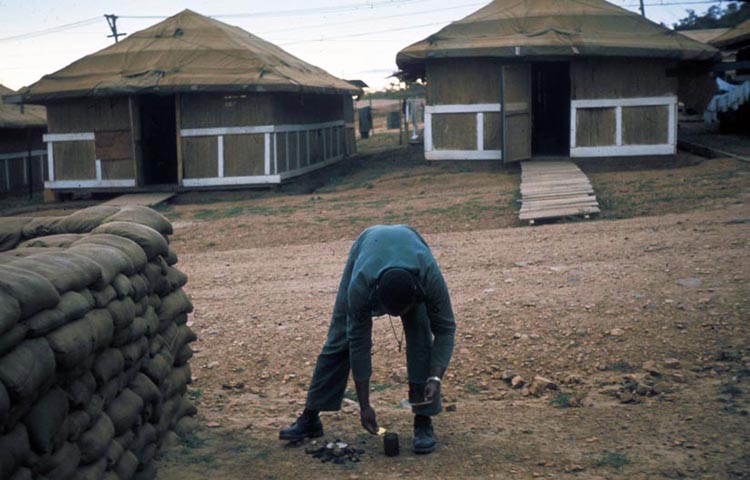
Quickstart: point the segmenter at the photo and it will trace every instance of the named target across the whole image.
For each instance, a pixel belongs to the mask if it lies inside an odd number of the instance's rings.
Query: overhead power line
[[[28,39],[49,34],[56,33],[75,28],[86,26],[101,21],[101,16],[97,16],[91,18],[49,28],[23,34],[0,38],[0,42]]]

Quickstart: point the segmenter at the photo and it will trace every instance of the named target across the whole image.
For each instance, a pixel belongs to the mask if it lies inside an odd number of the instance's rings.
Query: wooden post
[[[132,96],[128,96],[129,124],[130,128],[131,144],[132,159],[134,167],[133,172],[136,183],[136,187],[141,185],[139,158],[136,145],[136,139],[135,122],[133,110],[133,100]]]
[[[177,184],[181,186],[183,181],[183,162],[181,138],[181,95],[177,92],[175,95],[175,105],[176,127],[176,138],[177,168]]]

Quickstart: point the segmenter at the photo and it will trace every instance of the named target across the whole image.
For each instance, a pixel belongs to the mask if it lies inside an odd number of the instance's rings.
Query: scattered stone
[[[506,370],[504,371],[503,371],[501,379],[505,381],[510,383],[512,379],[516,376],[514,372],[511,370]]]
[[[392,371],[390,378],[395,383],[406,383],[408,380],[408,373],[406,367],[400,367]]]
[[[515,375],[511,380],[511,384],[512,388],[517,389],[522,389],[525,384],[525,382],[523,378],[519,375]]]
[[[624,404],[637,403],[638,401],[637,397],[632,393],[627,391],[623,391],[625,392],[620,392],[619,396],[620,402]]]
[[[365,450],[361,449],[356,449],[348,444],[338,439],[332,442],[325,441],[322,447],[318,448],[306,448],[305,453],[310,455],[314,458],[318,459],[323,463],[329,462],[342,465],[348,462],[357,463],[361,461],[360,456],[365,454]]]
[[[676,283],[681,286],[689,288],[696,288],[701,286],[703,282],[700,278],[694,277],[690,277],[688,278],[684,278],[676,280]]]
[[[666,368],[675,369],[680,369],[681,367],[681,363],[678,359],[672,358],[667,358],[669,359],[665,359],[663,363]]]
[[[213,361],[206,364],[205,368],[210,369],[212,369],[220,365],[218,361]]]
[[[205,425],[209,428],[217,428],[221,426],[219,422],[209,422]]]
[[[544,377],[536,375],[528,389],[530,393],[535,396],[540,396],[548,389],[555,390],[559,387],[555,383],[548,379]]]
[[[663,370],[657,366],[656,362],[652,361],[645,361],[642,368],[652,376],[657,377],[663,377]]]
[[[619,328],[614,328],[608,332],[610,336],[614,336],[617,337],[622,336],[625,332],[623,329]]]

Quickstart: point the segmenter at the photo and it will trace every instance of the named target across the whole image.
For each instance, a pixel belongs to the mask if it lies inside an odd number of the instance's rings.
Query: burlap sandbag
[[[72,245],[67,251],[72,254],[76,255],[80,255],[96,263],[99,267],[101,271],[101,282],[99,286],[112,284],[111,283],[117,274],[122,273],[129,275],[133,274],[135,270],[133,263],[127,255],[119,249],[109,244],[99,244],[87,242],[88,236]]]
[[[155,462],[151,460],[151,462],[145,465],[139,466],[139,468],[135,475],[133,476],[132,480],[155,480],[157,477],[157,470]]]
[[[107,463],[107,467],[111,469],[116,465],[122,456],[125,450],[116,439],[115,437],[109,446],[105,454],[105,456]]]
[[[186,284],[188,280],[187,275],[177,269],[173,267],[168,267],[167,272],[167,280],[169,284],[171,292],[178,289],[182,287]]]
[[[79,210],[63,218],[61,223],[61,227],[67,233],[86,233],[90,232],[105,221],[109,217],[117,213],[120,209],[119,207],[106,205],[98,205]]]
[[[156,425],[157,432],[162,435],[171,428],[175,419],[175,415],[179,408],[181,401],[181,397],[177,396],[169,399],[163,403],[160,417]]]
[[[141,300],[149,294],[150,285],[144,275],[139,273],[129,277],[133,291],[132,296],[134,301],[137,302]]]
[[[64,252],[57,252],[33,256],[15,261],[11,265],[18,268],[36,273],[50,281],[61,294],[68,291],[85,288],[97,281],[101,276],[101,270],[95,262]]]
[[[113,281],[112,285],[116,292],[117,292],[118,298],[122,299],[128,297],[132,297],[133,292],[133,288],[131,283],[128,277],[122,274],[118,274]]]
[[[136,242],[125,237],[112,234],[107,234],[102,233],[98,234],[85,236],[74,244],[75,246],[82,245],[99,245],[117,249],[127,256],[133,267],[134,272],[126,274],[129,275],[143,270],[148,260],[144,251]]]
[[[174,365],[179,367],[185,365],[192,358],[194,353],[190,345],[187,344],[182,346],[176,354],[174,358]]]
[[[115,429],[115,434],[119,435],[130,429],[136,422],[143,408],[144,403],[142,398],[131,390],[126,388],[116,397],[106,409],[106,412],[112,421]]]
[[[91,417],[84,410],[75,410],[68,415],[65,421],[67,425],[68,435],[68,440],[72,442],[77,442],[83,432],[87,431],[92,424]]]
[[[153,310],[158,310],[161,304],[161,297],[157,294],[155,293],[151,293],[148,298],[149,302],[149,306],[150,306],[155,309]]]
[[[186,324],[184,324],[177,327],[177,331],[172,349],[173,356],[177,358],[177,353],[186,345],[197,340],[197,336],[193,330],[189,328]]]
[[[35,217],[33,218],[29,218],[22,228],[22,235],[24,239],[28,239],[57,234],[68,233],[74,233],[72,232],[67,232],[60,226],[64,217]]]
[[[45,477],[36,478],[31,469],[23,467],[16,470],[8,480],[49,480]]]
[[[29,330],[28,335],[32,338],[44,335],[70,322],[82,317],[92,309],[94,305],[87,297],[76,291],[70,291],[61,295],[59,304],[54,308],[42,311],[25,320],[24,323],[28,326]]]
[[[142,373],[138,373],[129,384],[129,388],[140,397],[142,398],[145,404],[159,402],[162,397],[161,392],[154,382],[147,376]]]
[[[7,390],[2,382],[0,382],[0,424],[4,422],[5,417],[10,409],[11,405],[10,397]]]
[[[130,451],[125,451],[115,466],[113,470],[121,480],[130,480],[134,475],[139,464],[138,458]]]
[[[179,328],[177,325],[172,322],[167,322],[167,328],[160,332],[163,342],[163,348],[167,350],[169,355],[173,357],[172,353],[175,347],[175,342],[177,339]]]
[[[142,463],[147,465],[152,462],[156,453],[158,446],[156,441],[145,446],[141,453],[139,457]]]
[[[26,426],[32,448],[38,453],[43,454],[51,451],[53,444],[53,440],[56,434],[62,426],[69,410],[68,399],[64,391],[59,388],[53,388],[36,402],[30,411],[22,421]]]
[[[80,451],[77,445],[73,443],[66,442],[55,452],[51,455],[42,458],[34,468],[36,475],[42,475],[48,480],[66,480],[71,478],[78,467],[80,460]]]
[[[89,415],[92,421],[91,425],[99,419],[104,410],[104,400],[99,394],[95,393],[91,398],[90,402],[84,407],[84,411]]]
[[[1,357],[11,351],[23,341],[28,335],[28,327],[23,323],[19,323],[2,335],[0,337],[0,357]]]
[[[143,272],[148,280],[152,292],[160,296],[165,296],[171,292],[169,281],[166,275],[166,271],[161,264],[152,261],[146,265]]]
[[[122,208],[119,212],[107,218],[103,223],[107,223],[120,221],[125,222],[129,222],[148,226],[160,233],[164,235],[169,235],[173,233],[173,229],[172,225],[168,219],[158,212],[146,206],[127,206]]]
[[[82,234],[57,234],[55,235],[51,235],[35,238],[21,242],[16,248],[27,248],[31,247],[48,248],[66,248],[82,238]]]
[[[150,259],[158,255],[166,255],[168,252],[168,245],[164,237],[157,231],[150,227],[134,223],[118,221],[104,224],[93,230],[92,233],[97,234],[108,234],[117,235],[131,240],[137,243],[142,248],[145,253],[147,258]]]
[[[82,466],[79,465],[73,477],[76,480],[101,480],[105,473],[107,465],[106,463],[106,459],[102,457],[92,463],[88,464],[82,460],[81,462]]]
[[[111,343],[114,330],[113,321],[109,311],[105,309],[96,309],[89,312],[82,318],[66,325],[48,334],[46,338],[49,342],[59,366],[64,369],[73,368],[79,363],[83,361],[93,352],[107,346]]]
[[[81,463],[88,464],[102,458],[114,436],[114,427],[108,415],[102,413],[92,427],[81,435],[78,441],[78,445],[81,452]]]
[[[183,313],[174,317],[174,323],[179,326],[184,325],[188,322],[189,318],[188,314],[187,313]]]
[[[169,358],[160,352],[160,353],[155,356],[146,362],[143,367],[143,371],[155,384],[160,385],[171,371],[171,367],[172,363]]]
[[[142,337],[137,340],[121,347],[120,350],[122,352],[124,360],[124,368],[129,369],[138,360],[142,358],[147,354],[149,346],[148,338]]]
[[[101,396],[104,400],[104,404],[105,410],[117,396],[120,390],[120,385],[119,378],[114,378],[100,386],[97,390],[97,394]]]
[[[169,375],[165,379],[161,387],[162,392],[166,398],[170,398],[177,394],[181,395],[185,393],[186,387],[191,381],[192,376],[191,373],[191,369],[189,365],[185,365],[181,367],[173,369]]]
[[[124,370],[124,357],[119,349],[109,348],[100,353],[97,357],[93,366],[92,373],[98,384],[102,384],[110,380],[119,374]]]
[[[178,262],[178,257],[175,251],[170,247],[168,252],[166,256],[164,256],[164,258],[166,262],[169,266],[173,266],[177,264]]]
[[[0,290],[10,295],[18,301],[21,309],[22,318],[28,317],[42,310],[55,307],[60,300],[59,293],[49,281],[38,274],[28,271],[7,264],[0,266]]]
[[[157,430],[153,424],[147,423],[139,428],[136,432],[135,438],[129,447],[129,450],[133,452],[139,459],[142,452],[145,447],[156,440],[158,436]]]
[[[191,400],[184,396],[182,396],[177,409],[172,420],[171,425],[173,428],[183,417],[190,416],[195,416],[197,413],[197,408]]]
[[[7,389],[12,399],[21,399],[30,397],[46,382],[54,376],[56,364],[54,355],[47,341],[42,338],[23,341],[20,345],[0,359],[0,379]]]
[[[109,303],[107,307],[113,319],[115,329],[125,328],[132,323],[135,317],[135,304],[131,298],[128,297],[120,300],[114,300]]]
[[[135,315],[138,316],[143,316],[146,312],[148,308],[150,305],[149,304],[148,297],[144,297],[142,298],[136,302],[136,306]]]
[[[27,217],[4,217],[0,219],[0,252],[12,249],[18,245],[23,237],[23,227],[33,220]]]
[[[72,407],[77,408],[83,407],[90,401],[91,397],[95,391],[97,384],[94,376],[90,371],[88,371],[63,385],[63,387],[68,393],[70,403]]]
[[[21,310],[20,305],[16,299],[8,293],[0,290],[0,336],[14,327],[21,318]]]
[[[129,449],[135,437],[135,431],[130,430],[114,438],[125,450]]]
[[[91,292],[95,302],[95,307],[100,308],[105,308],[109,303],[117,298],[116,292],[112,286],[110,284],[104,288],[100,290],[91,290]]]
[[[135,317],[130,324],[122,328],[115,330],[112,341],[112,345],[116,347],[120,347],[133,342],[143,337],[145,337],[148,330],[148,325],[146,319],[142,317]]]
[[[0,437],[0,479],[10,478],[13,472],[25,462],[30,455],[30,446],[26,427],[22,424],[18,424],[13,430]]]
[[[146,322],[147,332],[146,330],[146,335],[150,338],[157,334],[160,329],[160,321],[159,317],[156,313],[153,308],[147,308],[146,312],[144,315]]]

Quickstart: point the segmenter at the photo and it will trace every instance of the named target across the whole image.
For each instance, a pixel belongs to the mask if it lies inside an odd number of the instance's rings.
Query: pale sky
[[[113,42],[104,14],[115,14],[121,17],[117,23],[119,32],[132,33],[154,24],[187,8],[230,24],[235,25],[280,46],[292,54],[337,76],[347,79],[361,79],[374,88],[382,88],[393,80],[386,78],[396,70],[395,57],[399,50],[434,33],[452,21],[458,20],[489,3],[481,0],[278,0],[271,2],[228,0],[0,0],[0,83],[14,89],[31,84],[46,74],[52,73],[80,58],[104,48]],[[690,8],[701,14],[715,2],[695,0],[645,0],[647,18],[670,26],[687,15],[685,9]],[[612,0],[616,4],[637,12],[638,0]]]

